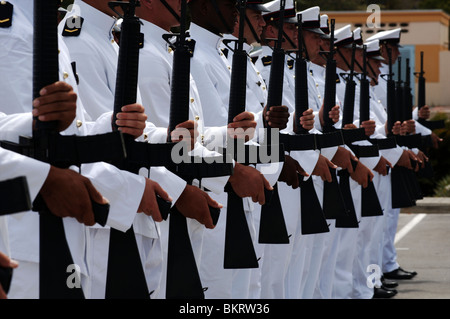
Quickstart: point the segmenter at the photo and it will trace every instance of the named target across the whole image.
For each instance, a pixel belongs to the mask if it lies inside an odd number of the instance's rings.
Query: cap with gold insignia
[[[248,0],[246,3],[246,7],[250,9],[252,9],[258,11],[265,12],[269,12],[269,11],[263,4],[263,0]]]
[[[380,48],[379,44],[379,40],[374,40],[363,44],[366,45],[366,57],[382,61],[384,61],[386,60],[382,57]]]
[[[304,31],[308,31],[316,33],[321,35],[325,35],[321,28],[320,8],[319,6],[315,6],[299,12],[298,11],[297,15],[301,15],[302,19],[302,28]]]
[[[366,40],[367,42],[375,40],[379,40],[379,43],[382,44],[386,43],[398,46],[399,47],[403,47],[398,43],[400,42],[401,32],[401,28],[397,28],[397,29],[382,31],[370,37]]]
[[[274,0],[264,4],[265,9],[265,13],[263,13],[263,17],[266,22],[271,22],[279,20],[280,16],[280,0]],[[297,23],[296,17],[296,13],[293,0],[286,0],[285,4],[284,17],[284,22],[291,23]]]
[[[13,5],[7,1],[0,1],[0,28],[8,28],[12,25],[13,13]]]
[[[339,29],[335,30],[334,35],[336,39],[334,43],[336,47],[351,48],[354,40],[353,35],[350,24],[347,25]]]

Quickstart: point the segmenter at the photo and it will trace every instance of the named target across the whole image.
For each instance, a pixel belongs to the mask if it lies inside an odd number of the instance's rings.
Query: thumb
[[[160,196],[163,200],[170,202],[174,201],[173,200],[170,196],[159,184],[155,182],[154,187],[155,185],[155,193]]]

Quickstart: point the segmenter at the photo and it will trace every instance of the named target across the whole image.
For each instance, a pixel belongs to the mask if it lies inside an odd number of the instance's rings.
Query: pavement
[[[425,198],[417,202],[417,206],[401,210],[398,225],[395,245],[397,252],[397,261],[403,269],[411,271],[417,271],[418,275],[409,280],[398,280],[399,285],[397,288],[398,294],[390,299],[450,299],[450,198]]]

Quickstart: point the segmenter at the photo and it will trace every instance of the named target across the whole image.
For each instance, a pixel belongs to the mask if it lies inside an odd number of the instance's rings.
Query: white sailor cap
[[[363,48],[363,41],[361,32],[361,28],[359,27],[354,30],[353,31],[353,35],[354,43],[356,44],[356,48],[361,49]]]
[[[379,42],[379,40],[372,40],[374,41],[370,41],[363,44],[366,45],[366,57],[382,61],[384,61],[386,60],[382,57]]]
[[[320,15],[320,28],[325,34],[329,34],[330,32],[329,24],[328,20],[328,16],[327,14],[324,14]]]
[[[351,29],[351,25],[349,24],[337,30],[334,32],[334,36],[336,39],[334,43],[335,46],[338,47],[351,48],[354,41],[353,33]]]
[[[320,6],[315,6],[299,12],[298,11],[297,15],[301,15],[302,19],[302,28],[303,30],[313,32],[322,35],[326,34],[321,30]]]
[[[399,45],[401,34],[401,28],[397,28],[397,29],[383,31],[379,32],[372,36],[367,39],[366,41],[379,40],[380,44],[387,43],[391,44],[396,45],[399,47],[401,47],[400,43]]]
[[[266,22],[277,21],[280,17],[280,0],[273,0],[262,5],[267,9],[263,12],[263,17]],[[296,13],[293,0],[286,0],[285,4],[284,15],[284,22],[291,23],[297,23],[296,17]]]

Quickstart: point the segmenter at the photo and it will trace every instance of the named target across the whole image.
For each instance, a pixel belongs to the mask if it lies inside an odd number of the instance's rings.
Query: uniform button
[[[112,38],[111,43],[114,43],[116,41],[113,39]]]
[[[195,116],[195,120],[197,121],[201,118],[198,116],[199,115]]]
[[[226,67],[230,70],[231,70],[231,67],[230,66]]]
[[[318,85],[320,84],[316,83],[316,87],[320,86]]]
[[[82,125],[82,121],[78,120],[77,119],[76,124],[77,128],[80,128]]]
[[[319,93],[318,98],[321,98],[321,95]]]
[[[69,75],[67,72],[63,72],[63,78],[66,79],[70,76]]]
[[[172,48],[169,47],[168,50],[169,54],[170,53],[172,52]]]
[[[266,87],[264,86],[261,88],[264,90],[266,90]]]
[[[260,75],[260,73],[261,72],[257,71],[257,75]]]
[[[145,132],[144,134],[144,140],[147,140],[148,138],[148,136]]]
[[[194,98],[191,98],[190,101],[192,103],[194,103]]]

